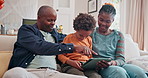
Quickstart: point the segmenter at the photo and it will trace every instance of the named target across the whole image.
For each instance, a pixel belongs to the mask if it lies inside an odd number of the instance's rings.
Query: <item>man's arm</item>
[[[42,36],[38,29],[32,26],[23,25],[19,30],[18,35],[17,43],[22,47],[30,51],[31,52],[36,53],[34,54],[45,55],[55,55],[65,53],[72,53],[74,49],[74,48],[73,44],[69,43],[70,44],[58,43],[53,43],[45,41],[41,36]]]

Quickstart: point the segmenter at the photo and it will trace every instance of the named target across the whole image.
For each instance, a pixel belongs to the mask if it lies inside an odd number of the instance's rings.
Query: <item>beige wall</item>
[[[75,0],[75,17],[80,13],[87,13],[87,6],[88,0]]]
[[[38,8],[43,5],[46,5],[53,6],[53,1],[51,0],[38,0]]]
[[[88,13],[88,0],[75,0],[75,17],[80,13]],[[90,14],[93,15],[97,21],[97,18],[98,12],[95,12]],[[101,1],[99,0],[98,1],[98,8],[97,6],[98,10],[100,9],[99,6],[101,5]]]

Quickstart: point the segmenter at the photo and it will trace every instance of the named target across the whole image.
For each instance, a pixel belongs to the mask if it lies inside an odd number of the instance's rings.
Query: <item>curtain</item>
[[[148,12],[148,0],[143,0],[143,4],[144,12],[144,50],[147,51],[148,51],[148,34],[147,36],[148,30],[147,31],[148,28],[148,14],[147,16]]]
[[[3,9],[0,10],[0,22],[8,29],[17,29],[21,26],[22,22],[22,20],[23,18],[28,19],[36,19],[37,17],[37,13],[36,15],[38,8],[38,0],[5,0],[4,6]]]
[[[126,4],[126,0],[123,1],[123,0],[120,2],[120,30],[122,33],[126,33],[126,16],[127,16],[126,12],[127,10],[126,9],[127,5]]]
[[[126,33],[126,34],[130,34],[135,42],[137,42],[139,46],[139,48],[143,50],[144,48],[144,19],[143,15],[144,17],[143,13],[144,15],[143,10],[143,0],[122,0],[121,5],[121,20],[120,20],[123,30],[122,29],[120,30]]]

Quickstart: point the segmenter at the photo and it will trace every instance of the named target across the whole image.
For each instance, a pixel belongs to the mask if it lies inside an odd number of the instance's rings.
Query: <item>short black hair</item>
[[[46,14],[46,9],[51,8],[52,10],[52,7],[45,5],[43,6],[41,6],[38,11],[37,14],[39,16],[43,16],[41,15]]]
[[[73,26],[74,30],[83,30],[87,31],[92,30],[96,27],[96,21],[93,16],[90,15],[85,13],[79,13],[79,15],[74,19]]]
[[[104,12],[110,14],[114,16],[116,15],[116,8],[115,10],[114,6],[110,5],[105,4],[107,5],[103,5],[100,10],[99,13],[99,14]]]

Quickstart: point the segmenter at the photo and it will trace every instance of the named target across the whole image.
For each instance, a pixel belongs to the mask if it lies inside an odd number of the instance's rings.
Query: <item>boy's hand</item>
[[[66,61],[66,64],[70,64],[69,65],[74,67],[80,70],[84,70],[81,68],[82,64],[78,61],[70,60],[70,59]]]

